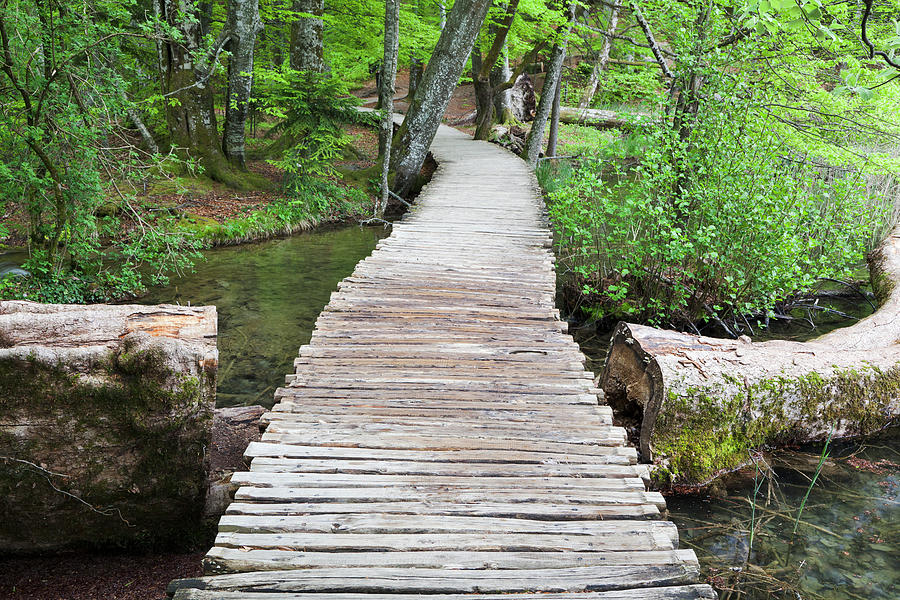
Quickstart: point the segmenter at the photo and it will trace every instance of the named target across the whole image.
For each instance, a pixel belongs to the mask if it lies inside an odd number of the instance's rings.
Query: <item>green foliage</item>
[[[333,163],[342,155],[342,147],[351,140],[342,132],[342,124],[369,121],[373,118],[356,110],[359,100],[346,94],[346,89],[338,79],[322,74],[295,71],[288,68],[274,70],[260,70],[257,76],[258,94],[264,113],[281,121],[273,130],[291,142],[282,157],[269,161],[286,172],[285,185],[290,193],[297,194],[306,188],[308,179],[334,175]]]
[[[128,206],[129,197],[119,194],[110,198],[109,179],[127,179],[136,158],[128,152],[113,153],[107,140],[117,132],[116,119],[124,119],[128,105],[121,92],[125,85],[115,67],[122,52],[121,43],[130,23],[133,3],[108,0],[81,2],[36,3],[14,0],[0,6],[0,20],[5,55],[0,92],[0,190],[0,205],[18,205],[27,216],[26,232],[30,257],[24,266],[32,273],[30,278],[5,279],[0,284],[0,297],[27,298],[50,302],[78,302],[102,300],[118,296],[161,278],[163,270],[187,266],[192,253],[190,240],[174,240],[150,222],[139,222],[129,236],[116,236],[123,226],[114,209],[108,216],[108,205]]]
[[[736,103],[703,110],[690,139],[683,140],[668,127],[656,127],[636,166],[606,172],[600,160],[586,160],[566,184],[551,194],[550,210],[568,263],[583,284],[583,291],[601,307],[601,313],[662,323],[693,322],[714,311],[719,314],[764,314],[778,301],[824,277],[844,277],[863,258],[873,225],[886,218],[882,206],[870,199],[857,172],[835,173],[792,162],[790,151],[769,130],[769,121],[751,122],[745,105]]]

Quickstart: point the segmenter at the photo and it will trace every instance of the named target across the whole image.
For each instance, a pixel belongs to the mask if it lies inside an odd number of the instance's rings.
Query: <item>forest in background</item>
[[[897,192],[900,2],[886,1],[726,0],[699,2],[409,1],[237,0],[219,1],[7,0],[0,6],[2,150],[0,154],[0,239],[27,247],[26,276],[0,279],[0,297],[70,302],[99,301],[124,297],[191,265],[203,247],[292,231],[320,222],[376,217],[415,193],[430,141],[455,91],[470,89],[472,114],[455,122],[479,139],[491,139],[518,151],[534,167],[546,191],[573,302],[594,318],[626,318],[690,328],[707,321],[734,333],[769,320],[776,305],[825,279],[852,279],[865,254],[891,229]],[[405,123],[391,136],[382,121],[379,151],[361,152],[361,131],[374,138],[380,115],[358,112],[359,96],[380,96],[391,105],[395,64],[409,80]],[[193,214],[183,192],[197,187],[222,200],[224,218]],[[523,113],[510,92],[527,72],[535,78],[538,103]],[[229,214],[227,198],[256,198]],[[371,89],[375,73],[385,85]]]

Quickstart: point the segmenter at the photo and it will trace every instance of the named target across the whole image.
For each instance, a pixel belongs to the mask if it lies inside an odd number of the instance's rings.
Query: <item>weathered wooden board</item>
[[[219,524],[219,534],[204,563],[210,577],[174,582],[169,591],[181,600],[286,598],[297,600],[685,600],[715,598],[710,587],[696,584],[700,570],[693,551],[679,550],[676,526],[660,519],[664,497],[645,488],[647,474],[608,407],[597,404],[601,394],[556,308],[552,244],[535,179],[519,159],[494,146],[472,142],[460,132],[441,128],[432,150],[441,167],[410,212],[331,296],[308,345],[302,347],[284,386],[276,391],[277,406],[264,417],[265,434],[245,451],[251,468],[232,477],[236,496]]]
[[[485,594],[474,596],[474,600],[717,600],[717,595],[708,585],[684,585],[675,587],[658,587],[569,594],[570,593],[505,594],[501,595]],[[177,591],[173,600],[270,600],[273,594],[266,592],[238,592],[184,588]],[[367,594],[364,600],[473,600],[473,595],[430,595],[426,596],[402,594]],[[334,593],[314,594],[281,592],[278,597],[285,600],[362,600],[358,593]]]

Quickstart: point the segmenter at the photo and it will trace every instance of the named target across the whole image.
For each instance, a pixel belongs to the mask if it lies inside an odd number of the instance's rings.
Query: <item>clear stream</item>
[[[813,488],[794,534],[796,515],[818,463],[820,447],[783,451],[766,456],[765,478],[750,470],[729,480],[714,497],[669,497],[670,517],[680,526],[682,546],[696,549],[706,575],[720,585],[722,600],[755,599],[897,600],[900,596],[900,449],[900,428],[861,443],[836,443]],[[141,301],[145,303],[170,302],[217,305],[219,314],[219,405],[271,404],[274,390],[292,370],[298,347],[308,341],[316,318],[339,281],[351,273],[355,264],[371,252],[384,230],[351,227],[307,234],[257,244],[209,251],[195,273],[173,280],[171,286],[155,290]],[[603,361],[606,348],[596,342],[583,344],[595,367]],[[755,530],[751,549],[750,526]]]
[[[143,304],[164,303],[217,306],[218,318],[219,375],[217,402],[219,407],[258,404],[271,408],[275,389],[284,384],[284,375],[294,372],[293,360],[298,356],[299,347],[309,342],[316,319],[340,281],[352,272],[356,263],[369,255],[379,239],[387,234],[382,228],[344,227],[313,232],[247,245],[219,248],[205,252],[206,261],[197,264],[195,272],[172,278],[170,285],[155,289],[137,301]]]

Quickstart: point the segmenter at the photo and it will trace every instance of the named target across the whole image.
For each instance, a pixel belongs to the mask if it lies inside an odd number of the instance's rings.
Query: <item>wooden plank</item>
[[[695,570],[698,564],[694,552],[689,550],[591,552],[499,552],[423,551],[405,552],[401,554],[380,552],[328,553],[270,549],[214,547],[206,557],[206,569],[216,573],[247,571],[349,567],[439,568],[454,569],[550,569],[577,565],[582,566],[602,565],[617,566],[683,566]]]
[[[554,491],[502,489],[502,488],[474,490],[429,490],[421,491],[392,488],[327,488],[241,487],[235,493],[235,501],[306,503],[328,502],[335,503],[382,503],[414,501],[428,503],[442,502],[460,504],[495,503],[493,502],[546,504],[619,505],[653,504],[661,508],[665,508],[665,502],[659,492],[590,490]]]
[[[629,532],[654,535],[661,530],[667,537],[673,546],[677,546],[677,531],[673,523],[643,520],[634,521],[626,520],[609,521],[595,520],[561,522],[489,517],[460,517],[437,515],[420,515],[412,520],[408,516],[365,512],[367,513],[330,513],[311,515],[289,515],[285,516],[225,514],[219,522],[219,532],[256,533],[298,533],[373,534],[416,534],[447,533],[484,534],[503,533],[544,534],[578,536],[600,536],[623,535]]]
[[[645,490],[643,479],[635,477],[564,477],[493,476],[479,477],[470,475],[460,476],[437,476],[398,474],[309,473],[287,472],[254,472],[237,472],[231,478],[232,484],[262,487],[335,488],[342,487],[365,488],[412,488],[418,490],[461,488],[469,490],[494,489],[531,489],[549,491],[590,490],[609,490],[614,491]]]
[[[605,446],[615,446],[623,444],[625,440],[624,433],[603,439],[574,442],[530,440],[514,435],[495,436],[488,433],[480,435],[474,432],[464,436],[449,431],[443,432],[429,432],[418,435],[403,433],[368,433],[362,437],[360,433],[321,431],[307,431],[301,432],[295,430],[288,432],[267,431],[262,437],[262,441],[289,444],[297,444],[325,446],[419,450],[454,450],[471,449],[494,450],[512,450],[595,455],[607,454],[598,448]]]
[[[719,600],[716,594],[709,585],[685,585],[674,587],[649,587],[598,592],[572,593],[503,594],[499,595],[490,594],[468,595],[452,595],[438,594],[425,596],[404,594],[367,594],[364,598],[358,593],[296,593],[277,591],[278,597],[287,600],[364,600],[432,600]],[[270,600],[274,594],[266,591],[256,592],[209,590],[184,587],[177,590],[172,600]],[[653,585],[648,581],[645,585]],[[664,575],[663,580],[667,581]]]
[[[487,453],[477,450],[445,449],[436,451],[363,448],[350,446],[346,447],[328,447],[301,444],[284,444],[264,442],[251,442],[243,455],[248,458],[263,457],[298,459],[375,459],[383,461],[406,461],[429,462],[515,464],[549,465],[566,464],[590,464],[594,465],[607,464],[610,458],[625,457],[630,460],[637,456],[634,448],[615,446],[606,447],[600,446],[591,448],[591,454],[580,454],[572,452],[554,452],[548,448],[536,451],[525,451],[506,448]]]
[[[461,551],[583,552],[598,551],[623,551],[666,550],[673,549],[671,538],[662,531],[625,530],[607,535],[581,536],[574,535],[485,533],[391,534],[381,533],[377,534],[259,533],[242,533],[220,532],[216,538],[216,546],[263,548],[289,548],[295,550],[333,552],[363,551],[398,552],[430,550]]]
[[[557,477],[604,478],[635,477],[646,479],[650,471],[644,466],[633,466],[626,459],[616,464],[591,465],[587,464],[556,464],[478,463],[452,463],[380,460],[328,459],[309,459],[303,460],[263,457],[253,459],[251,468],[253,472],[285,473],[324,473],[406,475],[471,477]]]
[[[684,567],[673,572],[671,567],[642,565],[638,568],[627,566],[600,566],[524,570],[467,570],[367,568],[304,569],[245,573],[205,578],[193,585],[201,585],[208,590],[227,590],[240,589],[276,592],[331,592],[351,590],[359,594],[500,594],[530,592],[539,589],[549,592],[566,593],[629,588],[649,585],[664,586],[674,584],[687,583],[697,576],[697,572]]]
[[[619,504],[566,504],[549,502],[528,504],[491,500],[469,503],[447,501],[421,500],[394,502],[350,502],[329,504],[319,502],[281,501],[275,504],[267,494],[259,494],[262,500],[257,503],[251,498],[239,498],[228,506],[227,514],[276,515],[339,514],[348,513],[399,514],[412,516],[426,515],[480,516],[487,517],[545,520],[560,522],[570,520],[659,518],[659,497],[634,497],[630,503],[627,498],[621,498]]]

